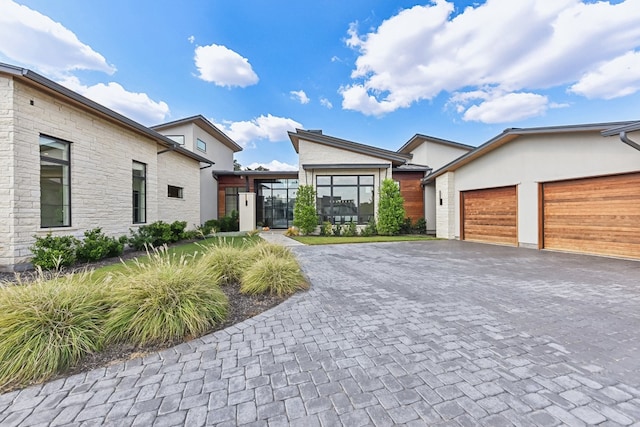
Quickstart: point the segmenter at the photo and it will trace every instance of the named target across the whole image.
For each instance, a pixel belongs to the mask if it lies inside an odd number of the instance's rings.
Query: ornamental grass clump
[[[125,342],[140,346],[145,345],[170,343],[176,340],[200,336],[226,318],[228,299],[219,287],[220,277],[211,270],[201,257],[189,255],[170,255],[165,246],[150,253],[146,262],[137,262],[127,266],[125,272],[115,275],[110,291],[112,309],[106,322],[105,329],[108,342]]]
[[[246,294],[267,294],[281,296],[286,296],[294,293],[299,290],[308,289],[309,286],[295,258],[289,253],[289,256],[280,256],[273,254],[266,254],[253,262],[249,268],[245,270],[241,280],[240,292]]]
[[[201,261],[207,266],[214,276],[220,278],[220,284],[225,285],[239,282],[243,271],[251,263],[247,254],[246,246],[240,247],[236,247],[230,242],[222,241],[218,244],[210,246],[203,249],[204,252]]]
[[[101,328],[105,320],[108,306],[104,297],[103,286],[91,279],[91,273],[85,272],[46,280],[42,274],[38,275],[33,283],[10,285],[0,288],[0,392],[6,388],[46,380],[77,363],[83,356],[101,349],[102,345]]]
[[[263,240],[250,247],[246,248],[246,255],[249,260],[253,262],[270,255],[283,258],[289,258],[294,259],[293,255],[290,249],[282,245],[275,244],[267,242]]]

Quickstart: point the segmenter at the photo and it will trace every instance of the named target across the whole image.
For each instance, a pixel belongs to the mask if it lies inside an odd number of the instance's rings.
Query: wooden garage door
[[[548,183],[542,184],[543,228],[542,244],[544,248],[607,255],[640,258],[640,173],[628,174]]]
[[[461,193],[462,205],[462,239],[475,241],[517,245],[517,191],[515,186],[467,191]]]

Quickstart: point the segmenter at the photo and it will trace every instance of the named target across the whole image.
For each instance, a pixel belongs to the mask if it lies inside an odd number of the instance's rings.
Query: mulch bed
[[[218,324],[206,333],[207,334],[223,329],[253,317],[283,302],[289,297],[265,295],[244,295],[239,292],[239,284],[221,286],[222,291],[227,295],[229,302],[226,320],[222,323]],[[169,348],[184,342],[183,340],[173,342],[139,347],[128,344],[120,344],[107,346],[100,352],[88,355],[77,364],[65,372],[49,380],[67,377],[79,373],[129,360]],[[79,265],[74,266],[70,271],[74,272],[86,269],[94,269],[141,256],[146,255],[146,251],[127,251],[121,257],[107,259],[94,263]],[[16,277],[14,273],[0,273],[0,282],[16,282]],[[33,272],[22,273],[22,279],[28,281]],[[12,391],[11,389],[2,389],[0,393]]]

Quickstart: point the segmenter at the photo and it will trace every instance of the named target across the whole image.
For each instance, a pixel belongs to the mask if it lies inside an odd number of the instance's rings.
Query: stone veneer
[[[456,238],[455,233],[455,197],[454,172],[448,172],[436,178],[436,186],[435,190],[436,194],[436,237],[441,238],[452,239]],[[440,204],[440,196],[442,199],[442,204]]]
[[[187,221],[189,226],[199,223],[199,165],[197,161],[175,152],[157,153],[165,148],[155,141],[87,109],[74,106],[70,101],[8,77],[0,76],[0,194],[2,201],[0,208],[0,270],[19,270],[27,266],[31,254],[28,248],[34,241],[34,235],[44,236],[49,232],[58,235],[72,234],[80,237],[86,229],[101,227],[106,234],[116,236],[127,234],[130,228],[136,228],[132,223],[132,161],[138,161],[147,164],[147,223],[159,220],[171,221],[177,219]],[[40,228],[39,140],[41,134],[71,142],[71,227]],[[167,184],[184,187],[185,199],[167,199]]]

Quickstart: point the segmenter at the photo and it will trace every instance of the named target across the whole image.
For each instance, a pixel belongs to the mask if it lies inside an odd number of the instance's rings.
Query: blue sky
[[[374,0],[273,1],[253,0],[132,1],[128,0],[0,0],[0,61],[32,69],[147,126],[198,114],[205,116],[246,149],[236,157],[243,166],[265,164],[273,170],[297,165],[297,157],[285,132],[296,128],[321,129],[326,134],[396,151],[416,132],[477,146],[508,127],[527,127],[640,119],[640,0],[602,2],[570,0],[404,1]]]

